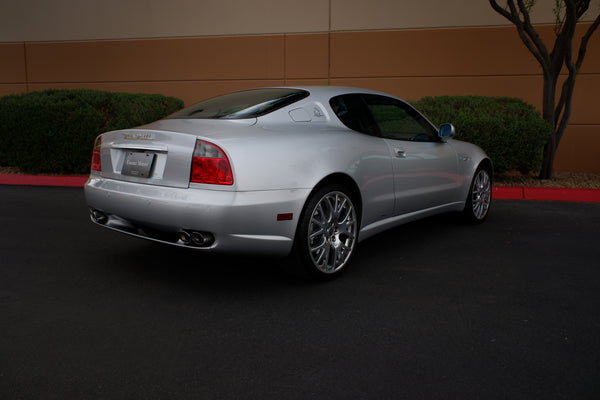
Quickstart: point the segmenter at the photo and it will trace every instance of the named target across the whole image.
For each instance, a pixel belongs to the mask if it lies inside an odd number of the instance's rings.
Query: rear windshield
[[[209,99],[182,110],[173,114],[169,117],[178,119],[187,118],[212,119],[236,119],[255,118],[274,111],[307,97],[310,94],[305,90],[282,88],[264,88],[236,92]]]

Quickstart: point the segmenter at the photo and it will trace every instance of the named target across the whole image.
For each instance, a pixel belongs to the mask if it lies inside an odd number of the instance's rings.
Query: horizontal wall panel
[[[24,84],[0,84],[0,97],[8,95],[17,94],[27,93],[28,89],[26,84],[22,83]]]
[[[285,35],[285,74],[287,78],[327,78],[329,73],[329,34],[307,34]]]
[[[537,77],[458,77],[454,78],[373,78],[351,79],[331,79],[331,85],[360,87],[383,91],[408,100],[417,100],[425,96],[456,95],[480,95],[516,97],[521,98],[539,108],[541,107],[541,78]],[[203,98],[206,88],[209,89],[206,96],[216,95],[227,91],[253,87],[286,85],[290,86],[315,85],[328,85],[328,79],[315,79],[258,80],[192,81],[135,82],[85,83],[63,83],[29,84],[30,91],[52,88],[90,88],[102,90],[134,92],[160,93],[181,98],[187,103],[197,101]],[[592,124],[598,122],[596,105],[585,96],[593,95],[586,91],[576,92],[571,123],[578,124]],[[596,84],[600,76],[581,77],[579,84],[583,86],[587,84]],[[14,88],[25,89],[25,85],[1,85],[11,87],[4,92],[15,93]]]
[[[316,78],[312,79],[286,79],[284,84],[287,86],[327,86],[329,83],[328,79],[319,79]]]
[[[556,171],[583,172],[600,172],[600,159],[599,155],[600,143],[600,124],[595,125],[572,125],[568,127],[560,143],[556,154],[554,166]]]
[[[598,100],[598,90],[600,90],[600,72],[599,74],[593,75],[582,74],[577,77],[572,103],[572,114],[570,119],[570,123],[577,124],[600,124],[600,108]],[[600,146],[597,151],[600,155]]]
[[[363,1],[331,0],[332,4],[331,18],[332,22],[332,29],[337,30],[395,29],[441,27],[509,24],[507,20],[496,14],[487,1],[475,0],[455,0],[451,1],[437,0],[404,1],[392,0],[375,0]]]
[[[331,85],[362,87],[389,93],[409,101],[414,101],[426,96],[461,95],[471,95],[513,97],[520,98],[536,107],[541,114],[542,108],[542,95],[543,81],[541,76],[520,76],[518,77],[444,77],[430,78],[426,77],[412,78],[370,78],[348,79],[331,79]],[[598,115],[597,95],[594,90],[585,90],[589,88],[600,87],[600,75],[581,75],[578,79],[572,105],[572,113],[568,123],[572,125],[598,125],[600,135],[600,119]]]
[[[518,77],[416,77],[394,78],[350,78],[344,79],[336,78],[331,80],[331,85],[362,87],[389,93],[410,101],[419,99],[426,96],[461,95],[473,95],[518,97],[536,106],[541,106],[542,95],[541,91],[543,78],[535,76],[520,76]]]
[[[101,1],[71,0],[48,1],[44,0],[11,1],[3,0],[0,15],[0,41],[58,41],[180,37],[233,35],[285,33],[290,32],[315,32],[328,30],[329,20],[329,2],[322,0],[252,0],[230,0],[226,1],[212,0],[126,0],[105,0]]]
[[[201,81],[179,82],[133,82],[111,83],[64,83],[42,84],[34,84],[30,85],[30,91],[36,91],[50,89],[90,89],[117,92],[142,93],[156,93],[179,98],[183,100],[187,106],[205,99],[233,91],[257,87],[274,86],[280,86],[284,85],[284,80],[236,80],[234,81]]]
[[[0,43],[0,95],[55,88],[86,88],[127,92],[159,93],[183,99],[188,105],[206,98],[235,90],[265,86],[333,85],[363,87],[388,92],[410,101],[427,96],[452,95],[475,95],[519,97],[541,109],[542,99],[542,74],[538,63],[520,41],[514,27],[497,27],[305,33],[243,36],[211,36],[194,38],[57,42]],[[561,148],[557,169],[600,172],[593,152],[597,153],[597,137],[600,133],[600,115],[597,111],[596,91],[600,84],[600,35],[595,35],[589,45],[587,55],[577,82],[570,125]],[[540,27],[543,38],[549,43],[553,38],[552,26]],[[585,30],[584,26],[579,28],[579,36]]]
[[[284,35],[252,36],[149,40],[39,43],[30,43],[26,44],[29,79],[32,83],[72,82],[155,81],[171,80],[226,79],[282,79],[284,75]]]
[[[372,31],[336,32],[331,34],[331,77],[340,77],[443,76],[511,75],[541,74],[542,70],[538,62],[521,41],[514,27],[488,27],[480,28],[383,31]],[[588,52],[581,72],[600,71],[600,38],[593,37],[588,46]],[[549,26],[538,27],[540,34],[546,43],[553,43],[554,37],[553,28]],[[578,29],[580,36],[590,24]]]
[[[509,28],[470,28],[465,29],[355,32],[332,33],[331,71],[332,77],[425,76],[447,76],[540,74],[536,60],[520,42],[517,33]]]
[[[331,0],[331,20],[332,30],[369,30],[445,27],[460,27],[494,25],[508,25],[511,23],[493,10],[487,0],[429,0],[409,1],[387,0]],[[553,24],[555,20],[553,9],[555,2],[546,0],[537,2],[532,11],[531,15],[533,23]],[[600,7],[600,0],[592,0],[587,14],[583,17],[583,21],[592,21]],[[506,4],[506,1],[498,1],[499,4]]]
[[[0,83],[24,83],[26,79],[25,57],[24,44],[20,43],[0,43]]]
[[[457,27],[511,25],[508,21],[495,12],[486,0],[429,0],[409,1],[387,0],[230,0],[226,1],[210,0],[172,0],[168,1],[152,0],[108,0],[98,1],[66,0],[54,1],[42,0],[10,1],[4,0],[0,14],[0,41],[7,42],[44,41],[61,41],[210,36],[284,33],[293,32],[318,32],[327,31],[440,28]],[[534,23],[554,24],[553,0],[538,1],[531,14]],[[600,0],[591,0],[590,9],[583,19],[590,21],[599,12]]]

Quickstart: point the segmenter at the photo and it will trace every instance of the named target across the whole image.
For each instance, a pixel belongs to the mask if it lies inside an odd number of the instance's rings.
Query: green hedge
[[[89,171],[91,151],[95,137],[100,133],[142,125],[159,119],[184,107],[180,99],[159,95],[116,93],[88,90],[48,90],[21,95],[11,95],[0,98],[0,166],[14,166],[27,173],[85,174]],[[497,171],[518,170],[525,173],[541,169],[542,151],[550,133],[550,127],[533,107],[519,99],[472,96],[443,96],[439,97],[426,97],[412,104],[437,125],[446,122],[454,123],[457,131],[456,138],[477,144],[485,150],[491,158]]]
[[[178,99],[161,95],[118,93],[90,90],[47,90],[19,95],[11,95],[0,98],[0,166],[14,166],[27,173],[85,174],[89,172],[93,141],[98,134],[112,130],[129,128],[157,120],[182,108],[184,103]]]
[[[439,125],[446,122],[452,123],[456,128],[456,138],[477,144],[490,156],[496,171],[518,170],[523,173],[538,172],[541,167],[544,146],[547,142],[551,131],[550,125],[542,119],[538,111],[531,105],[517,98],[470,96],[443,96],[439,97],[426,97],[412,104],[426,115],[434,124]]]

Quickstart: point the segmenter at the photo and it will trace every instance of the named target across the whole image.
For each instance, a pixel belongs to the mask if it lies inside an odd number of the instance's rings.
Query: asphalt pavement
[[[337,280],[318,284],[303,282],[280,271],[277,260],[236,256],[213,256],[155,244],[95,227],[89,220],[82,188],[0,186],[0,399],[558,399],[600,399],[600,203],[519,201],[507,200],[495,201],[487,222],[478,226],[464,225],[452,214],[404,225],[361,243],[351,268]]]

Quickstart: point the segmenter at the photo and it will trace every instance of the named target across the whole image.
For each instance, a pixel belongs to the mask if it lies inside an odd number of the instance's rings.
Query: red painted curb
[[[493,187],[493,191],[492,195],[493,199],[510,200],[520,200],[524,199],[524,192],[523,187]]]
[[[64,175],[35,175],[13,174],[0,174],[0,184],[11,185],[45,186],[81,187],[82,188],[89,176],[73,175],[68,176]]]
[[[539,200],[562,201],[596,202],[600,202],[600,190],[596,189],[578,189],[556,188],[524,188],[524,199],[529,200]]]
[[[581,189],[559,188],[514,187],[507,187],[497,186],[493,188],[493,199],[500,200],[533,200],[556,201],[595,202],[600,202],[600,189]],[[73,175],[69,176],[55,175],[35,175],[13,174],[0,174],[0,184],[11,185],[50,186],[75,187],[83,187],[88,177],[87,175]]]
[[[561,188],[526,187],[494,187],[492,198],[501,200],[504,199],[558,201],[591,202],[600,202],[600,189],[583,189]]]

